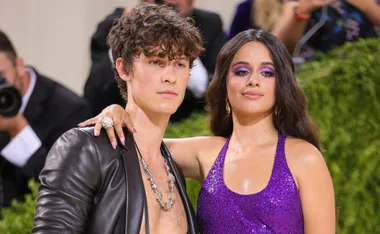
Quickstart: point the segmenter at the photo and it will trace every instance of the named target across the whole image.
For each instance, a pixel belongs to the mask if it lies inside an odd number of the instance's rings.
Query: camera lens
[[[22,99],[20,94],[16,88],[12,86],[6,85],[7,86],[0,87],[0,115],[7,117],[11,117],[16,115],[18,112],[20,108],[22,103]]]

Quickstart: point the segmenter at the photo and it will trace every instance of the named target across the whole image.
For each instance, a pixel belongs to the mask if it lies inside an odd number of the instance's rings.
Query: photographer
[[[71,91],[52,80],[38,73],[35,69],[25,66],[22,58],[18,56],[11,42],[6,35],[0,30],[0,145],[0,207],[10,205],[12,199],[17,199],[22,200],[25,193],[29,192],[27,185],[29,180],[33,178],[37,179],[43,167],[47,153],[58,137],[65,132],[90,116],[90,112],[87,103],[82,99]]]

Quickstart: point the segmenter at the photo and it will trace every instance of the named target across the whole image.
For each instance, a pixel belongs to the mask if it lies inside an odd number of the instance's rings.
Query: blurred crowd
[[[98,25],[90,41],[91,64],[82,98],[62,85],[45,76],[32,66],[24,64],[22,55],[17,53],[16,46],[8,39],[13,35],[8,35],[0,29],[0,207],[10,206],[12,198],[21,200],[28,191],[27,182],[32,178],[38,179],[38,175],[43,167],[47,153],[59,136],[82,121],[99,113],[107,106],[113,104],[125,105],[124,100],[119,93],[114,75],[113,59],[106,41],[108,33],[115,19],[129,13],[135,6],[126,6],[116,9],[104,18]],[[380,0],[300,0],[296,1],[284,0],[245,0],[237,5],[232,22],[225,22],[231,25],[228,32],[224,31],[223,23],[219,14],[194,7],[194,0],[140,0],[144,2],[172,5],[183,16],[191,17],[203,35],[205,49],[196,60],[192,69],[184,100],[177,112],[171,118],[171,122],[177,122],[189,116],[192,112],[205,109],[205,93],[214,72],[216,59],[220,50],[227,41],[239,33],[250,28],[257,28],[269,31],[281,39],[292,55],[296,65],[302,65],[305,61],[312,60],[316,52],[324,53],[347,42],[361,38],[380,37]]]

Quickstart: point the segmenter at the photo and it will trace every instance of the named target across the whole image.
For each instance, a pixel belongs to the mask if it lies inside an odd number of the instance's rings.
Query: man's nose
[[[161,76],[161,78],[162,82],[166,83],[175,84],[176,80],[177,80],[176,75],[174,71],[174,67],[172,66],[166,66],[163,70]]]

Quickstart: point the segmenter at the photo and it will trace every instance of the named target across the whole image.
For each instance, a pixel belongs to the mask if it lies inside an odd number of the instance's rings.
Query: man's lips
[[[171,90],[165,90],[158,92],[158,94],[166,96],[177,96],[178,95],[175,91]]]

